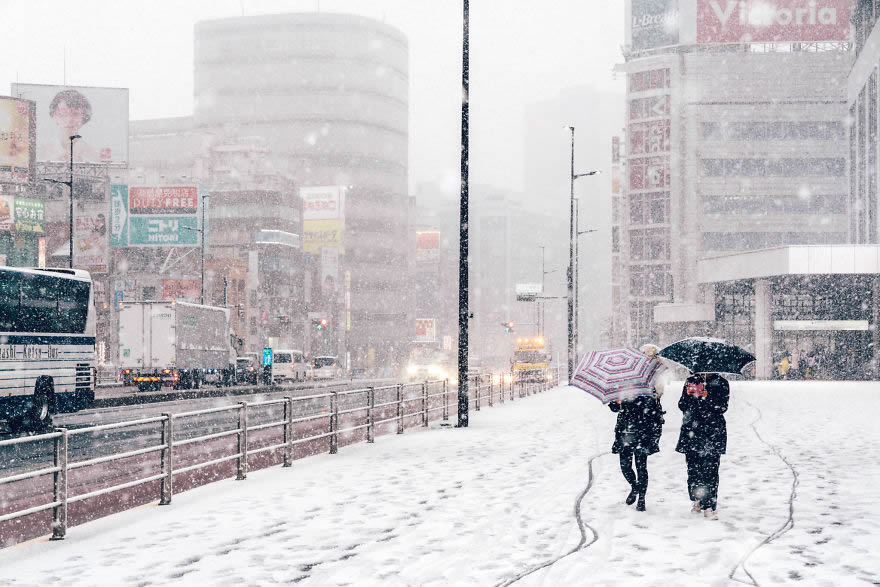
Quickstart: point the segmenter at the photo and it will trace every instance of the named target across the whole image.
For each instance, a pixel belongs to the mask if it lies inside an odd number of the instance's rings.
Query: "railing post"
[[[284,417],[285,423],[283,429],[283,443],[285,444],[283,460],[283,467],[291,467],[293,455],[293,399],[289,396],[284,396]]]
[[[422,401],[423,423],[423,427],[428,427],[428,383],[426,380],[422,385]]]
[[[489,387],[488,402],[489,408],[493,406],[494,383],[494,376],[490,375],[489,377]]]
[[[444,421],[448,421],[449,415],[448,389],[448,379],[443,380],[443,403],[442,418]]]
[[[516,379],[512,376],[510,388],[510,399],[511,401],[515,401],[515,392],[517,383]]]
[[[248,417],[247,402],[238,402],[239,406],[239,413],[238,452],[239,450],[237,480],[242,480],[246,479],[248,470],[247,454],[248,448],[247,427],[248,429]]]
[[[480,387],[481,380],[480,376],[475,376],[475,391],[476,389],[475,405],[476,411],[480,411],[481,386]]]
[[[367,443],[374,443],[375,439],[375,391],[374,387],[368,387],[368,416],[367,439]]]
[[[397,384],[397,404],[396,408],[397,412],[397,421],[398,425],[397,434],[404,434],[403,415],[402,408],[403,388],[403,384]]]
[[[337,454],[338,450],[338,438],[337,433],[338,427],[338,392],[333,391],[331,397],[330,436],[330,454]]]
[[[53,508],[52,536],[50,540],[63,540],[65,536],[67,527],[68,454],[68,431],[64,428],[57,428],[56,431],[62,435],[54,440],[54,466],[60,469],[53,474],[53,501],[59,504]]]
[[[160,502],[159,505],[170,505],[173,493],[173,415],[169,413],[162,413],[163,418],[162,439],[163,448],[160,455],[161,463],[161,468],[164,475],[161,486]]]
[[[505,399],[504,394],[505,396],[504,383],[504,376],[502,373],[500,381],[500,390],[499,397],[500,403],[504,403]]]

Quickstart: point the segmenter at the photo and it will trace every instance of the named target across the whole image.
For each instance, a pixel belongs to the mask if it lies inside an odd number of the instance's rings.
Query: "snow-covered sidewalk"
[[[429,430],[413,431],[295,462],[293,468],[251,472],[247,481],[224,481],[175,496],[171,507],[147,506],[69,530],[65,542],[34,541],[0,551],[0,585],[208,585],[240,583],[254,585],[298,582],[303,585],[497,585],[524,575],[515,585],[696,585],[759,584],[845,585],[880,583],[880,516],[878,512],[880,384],[874,383],[775,383],[733,383],[728,421],[728,454],[722,459],[718,522],[690,515],[683,456],[673,452],[680,422],[676,389],[662,398],[667,415],[660,453],[649,458],[648,512],[640,513],[622,503],[627,490],[610,449],[615,414],[579,390],[562,388],[472,413],[469,429],[441,428],[436,421]],[[530,575],[525,572],[573,551],[581,543],[584,547]],[[583,531],[574,514],[579,496]]]

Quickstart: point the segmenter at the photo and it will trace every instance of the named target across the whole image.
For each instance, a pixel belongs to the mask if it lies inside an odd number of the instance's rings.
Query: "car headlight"
[[[443,378],[445,375],[445,370],[441,366],[437,365],[431,365],[428,370],[429,374],[434,377]]]
[[[407,371],[408,375],[414,375],[416,374],[418,370],[416,365],[411,364],[407,366]]]
[[[492,379],[494,384],[496,385],[501,383],[502,379],[501,375],[497,374],[495,374]]]

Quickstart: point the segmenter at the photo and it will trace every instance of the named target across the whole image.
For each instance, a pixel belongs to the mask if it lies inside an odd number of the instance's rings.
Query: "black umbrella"
[[[659,356],[680,364],[693,373],[740,373],[745,366],[756,360],[755,356],[743,349],[720,339],[696,337],[690,337],[671,344],[658,352]]]

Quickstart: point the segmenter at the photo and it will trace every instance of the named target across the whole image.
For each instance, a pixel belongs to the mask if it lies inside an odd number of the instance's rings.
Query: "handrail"
[[[54,447],[54,465],[0,478],[0,486],[48,475],[53,475],[52,499],[47,503],[0,515],[0,523],[51,509],[53,540],[64,539],[67,529],[67,505],[158,480],[162,480],[159,505],[169,505],[172,500],[174,475],[237,460],[238,479],[247,479],[248,456],[271,451],[283,451],[283,467],[292,466],[294,445],[328,439],[330,454],[337,452],[340,434],[366,430],[366,442],[373,443],[377,426],[397,422],[397,434],[403,434],[406,427],[429,426],[429,414],[441,411],[443,421],[449,419],[450,406],[454,404],[456,394],[446,379],[340,391],[227,405],[75,429],[59,428],[49,433],[0,441],[0,448],[52,440]],[[149,454],[160,452],[160,473],[71,496],[67,492],[67,476],[70,471]],[[161,424],[161,443],[110,455],[98,456],[77,461],[69,461],[68,440],[71,436],[146,426],[151,424]],[[548,381],[533,383],[494,381],[483,383],[476,379],[470,389],[468,402],[480,410],[482,400],[487,398],[490,408],[496,395],[502,404],[506,395],[524,397],[547,389],[556,382],[552,376]],[[225,412],[239,415],[233,428],[187,438],[174,439],[175,420]],[[238,437],[238,448],[232,453],[178,467],[174,466],[174,454],[178,449],[197,443],[231,437]],[[248,414],[251,409],[280,405],[285,410],[281,419],[270,413],[271,421],[249,426]],[[248,449],[248,433],[280,429],[282,439],[257,448]],[[295,425],[329,419],[329,430],[294,440],[293,432]],[[294,402],[304,404],[319,399],[328,399],[330,403],[311,408],[314,412],[294,418]],[[340,410],[340,397],[356,396],[365,395],[365,404]],[[395,392],[393,399],[376,403],[376,393]],[[346,427],[340,426],[340,417],[346,417]],[[419,409],[403,408],[417,402]],[[418,424],[412,421],[419,416]]]

